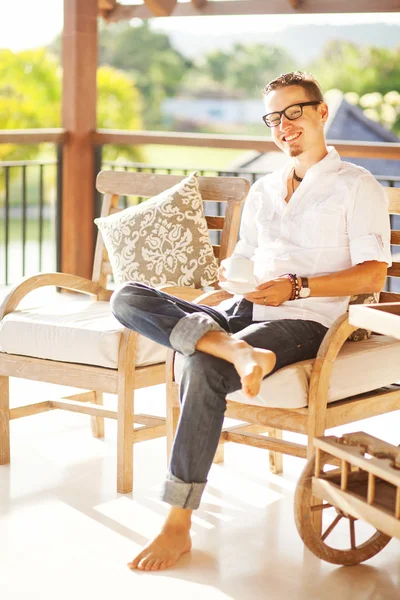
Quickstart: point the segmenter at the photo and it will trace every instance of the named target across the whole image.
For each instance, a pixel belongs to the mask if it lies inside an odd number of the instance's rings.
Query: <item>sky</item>
[[[195,35],[232,33],[250,31],[278,31],[287,26],[310,24],[332,24],[380,23],[400,24],[400,13],[376,13],[374,14],[315,15],[269,15],[217,17],[195,17],[161,18],[152,20],[152,25],[156,30],[171,31],[183,31]],[[14,51],[48,44],[61,30],[63,25],[63,0],[14,0],[5,4],[5,0],[0,0],[0,48],[10,48]],[[136,1],[125,0],[120,3],[130,4]]]

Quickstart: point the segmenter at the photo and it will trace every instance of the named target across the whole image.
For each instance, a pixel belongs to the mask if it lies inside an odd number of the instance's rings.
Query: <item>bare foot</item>
[[[128,567],[132,570],[136,569],[152,571],[166,569],[175,565],[181,555],[191,550],[191,540],[189,530],[185,528],[167,527],[135,557],[132,562],[128,563]]]
[[[235,355],[233,364],[241,378],[242,390],[247,397],[255,397],[259,392],[261,383],[265,375],[271,372],[275,365],[276,359],[274,352],[267,350],[252,347],[244,342],[243,346],[238,349]]]

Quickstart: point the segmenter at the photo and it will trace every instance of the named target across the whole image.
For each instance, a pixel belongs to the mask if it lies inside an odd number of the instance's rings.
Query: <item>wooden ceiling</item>
[[[318,13],[322,14],[347,13],[400,12],[400,0],[194,0],[183,2],[175,0],[144,0],[144,4],[120,4],[115,0],[99,0],[99,13],[107,22],[113,22],[135,18],[147,19],[152,17],[179,16],[205,16],[228,15],[269,14],[305,14]]]

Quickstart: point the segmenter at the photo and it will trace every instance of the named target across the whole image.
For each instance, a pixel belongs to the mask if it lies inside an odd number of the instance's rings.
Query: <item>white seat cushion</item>
[[[346,341],[333,365],[327,403],[336,401],[369,391],[400,380],[400,341],[388,336],[373,335],[370,339],[358,342]],[[308,392],[312,368],[314,360],[306,360],[286,366],[263,380],[259,395],[249,400],[240,390],[228,395],[227,399],[246,404],[269,407],[282,408],[300,408],[308,405]],[[185,357],[177,355],[175,361],[175,380],[180,381]]]
[[[61,301],[48,305],[16,311],[7,315],[0,323],[0,352],[49,359],[58,361],[87,364],[117,369],[120,338],[123,327],[113,316],[108,302],[97,301],[68,300],[70,301]],[[140,335],[136,360],[136,366],[143,366],[165,362],[167,349]]]

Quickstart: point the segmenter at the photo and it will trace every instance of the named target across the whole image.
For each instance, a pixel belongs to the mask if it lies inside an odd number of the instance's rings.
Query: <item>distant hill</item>
[[[265,43],[282,46],[298,59],[299,67],[305,67],[311,61],[318,56],[327,42],[332,39],[340,39],[354,42],[361,45],[374,45],[379,47],[394,48],[400,45],[400,25],[378,24],[361,24],[345,26],[317,25],[307,25],[295,27],[290,27],[274,33],[269,32],[263,33],[248,31],[235,34],[224,33],[224,35],[212,34],[196,35],[188,34],[178,31],[169,31],[168,35],[175,48],[187,57],[192,58],[198,57],[214,49],[228,50],[236,43],[250,44],[257,43]]]

